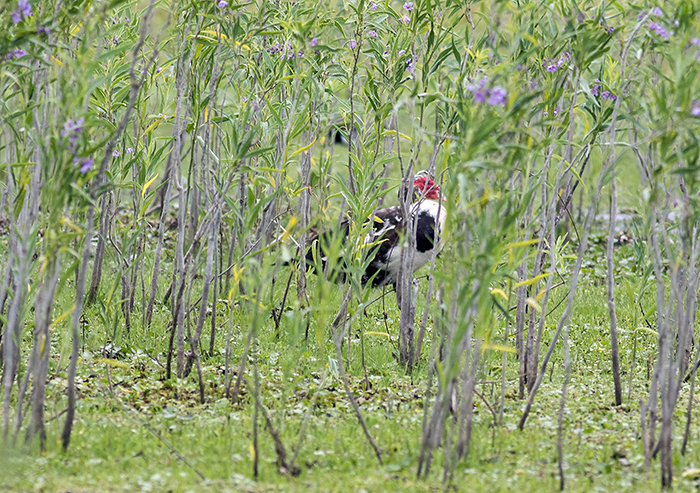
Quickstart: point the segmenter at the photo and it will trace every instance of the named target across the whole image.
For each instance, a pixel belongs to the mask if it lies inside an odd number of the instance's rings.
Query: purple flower
[[[225,0],[219,0],[217,4],[218,8],[222,9],[228,6],[228,2]]]
[[[119,45],[119,41],[118,38],[115,37],[113,40],[115,46],[118,46]]]
[[[313,47],[317,46],[318,40],[317,42],[317,37],[316,39],[315,37],[311,39],[310,44]]]
[[[410,19],[409,17],[404,15],[399,19],[401,23],[407,25],[410,23]]]
[[[14,51],[12,55],[13,58],[20,58],[26,55],[28,53],[23,49],[19,48],[15,50]]]
[[[691,110],[691,114],[693,117],[697,117],[700,116],[700,104],[697,102],[699,101],[695,101]]]
[[[354,50],[357,45],[357,42],[355,40],[351,40],[349,43],[349,48],[352,50]]]
[[[486,84],[488,80],[488,79],[486,75],[485,75],[476,83],[469,83],[467,86],[467,90],[468,90],[473,93],[474,93],[482,89]]]
[[[651,16],[652,15],[657,16],[662,16],[663,14],[662,10],[657,6],[650,11]]]
[[[398,55],[398,56],[402,56],[405,52],[405,50],[399,50]]]
[[[67,120],[64,124],[61,133],[61,137],[67,137],[71,140],[71,144],[74,144],[78,136],[82,133],[83,127],[85,120],[81,117],[76,122],[71,119]]]
[[[496,86],[491,89],[487,103],[492,106],[499,105],[506,105],[506,98],[507,92],[502,86]]]
[[[666,40],[670,39],[669,38],[669,34],[664,27],[659,24],[655,22],[652,22],[649,26],[650,31],[654,32],[660,37]]]
[[[132,154],[133,152],[133,148],[129,147],[127,147],[126,152],[128,154]]]
[[[15,25],[19,24],[23,18],[27,18],[32,16],[33,12],[31,4],[26,0],[18,0],[18,9],[12,12],[12,20]]]
[[[557,64],[549,63],[548,65],[546,61],[544,64],[545,65],[548,72],[554,72],[558,69]]]
[[[373,3],[370,5],[370,9],[373,10],[377,10],[378,6],[378,4],[377,3]]]
[[[80,167],[79,171],[81,174],[85,174],[91,170],[93,166],[93,161],[94,163],[92,156],[90,156],[82,162],[82,166]]]
[[[373,38],[377,38],[378,36],[377,32],[373,30],[372,30],[368,32],[368,36]]]
[[[18,0],[18,10],[20,10],[24,18],[30,17],[34,14],[33,13],[32,7],[28,0]]]
[[[406,2],[405,4],[404,2],[403,8],[408,11],[412,11],[414,6],[413,3],[414,2]]]
[[[118,150],[114,150],[112,154],[114,158],[115,157],[119,157],[120,156],[120,152]]]
[[[614,27],[610,26],[606,26],[605,28],[608,33],[608,34],[612,34],[614,31]]]
[[[38,26],[37,29],[37,33],[40,34],[50,35],[51,31],[49,27],[43,26]]]
[[[488,80],[486,76],[484,76],[476,83],[469,83],[466,89],[473,93],[475,102],[480,103],[484,103],[489,97],[490,91],[485,87]]]
[[[412,59],[409,59],[407,62],[407,66],[406,70],[410,73],[414,73],[415,67]]]
[[[637,17],[639,20],[643,19],[646,14],[646,12],[647,11],[643,10],[637,15]]]
[[[600,79],[596,78],[595,80],[596,84],[591,87],[591,94],[596,97],[600,96],[603,99],[608,99],[614,101],[617,99],[617,96],[607,90],[602,90],[601,93],[601,88],[603,87],[602,83]]]
[[[485,74],[478,82],[472,82],[467,85],[467,90],[473,93],[474,99],[477,104],[486,103],[491,106],[502,105],[506,106],[507,96],[506,89],[500,86],[494,86],[491,88],[486,87],[488,82],[488,78]]]

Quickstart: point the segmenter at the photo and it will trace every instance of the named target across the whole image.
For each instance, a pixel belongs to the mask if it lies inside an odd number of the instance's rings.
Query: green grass
[[[20,447],[0,450],[1,487],[5,491],[434,491],[450,487],[458,491],[551,491],[558,488],[557,452],[557,419],[562,377],[561,346],[557,350],[523,433],[515,429],[524,403],[517,399],[517,359],[509,355],[507,398],[503,425],[494,427],[491,412],[481,399],[475,401],[475,431],[469,456],[459,464],[446,486],[442,481],[443,448],[437,450],[429,478],[415,480],[428,364],[422,362],[410,379],[392,358],[399,317],[392,294],[385,302],[392,339],[365,333],[365,357],[372,388],[363,391],[359,331],[385,331],[381,303],[372,306],[354,329],[350,380],[370,430],[383,451],[384,465],[379,465],[355,418],[338,376],[327,369],[329,356],[335,354],[326,328],[313,326],[308,343],[293,333],[296,325],[283,316],[281,340],[274,337],[272,320],[266,320],[261,328],[258,350],[262,398],[290,456],[297,445],[302,421],[313,398],[315,403],[297,462],[302,471],[297,478],[279,474],[273,443],[259,416],[260,469],[257,481],[253,477],[253,408],[248,387],[244,386],[242,403],[234,407],[224,396],[223,356],[226,321],[221,318],[216,354],[204,360],[207,404],[199,405],[195,373],[183,380],[164,381],[165,311],[158,314],[159,327],[146,336],[136,327],[115,342],[98,322],[97,308],[92,307],[85,354],[79,365],[77,419],[70,448],[64,454],[59,440],[63,424],[66,355],[58,370],[58,355],[53,362],[47,391],[48,445],[45,453]],[[656,491],[659,487],[658,463],[644,472],[637,403],[647,392],[647,359],[653,364],[655,337],[647,332],[633,329],[634,313],[623,292],[618,295],[624,399],[622,407],[613,407],[605,288],[593,267],[584,272],[571,323],[572,373],[564,421],[567,491]],[[478,390],[497,410],[500,378],[500,352],[490,352],[484,358]],[[700,465],[700,455],[693,442],[700,431],[694,423],[688,455],[675,457],[675,476]],[[674,435],[682,435],[689,386],[685,387],[678,407]],[[236,327],[232,344],[234,365],[239,365],[246,334]],[[634,337],[638,347],[630,401],[627,392]],[[208,479],[202,479],[149,430],[158,434]],[[109,340],[122,348],[118,354],[103,354],[101,347]],[[64,328],[54,329],[54,344],[63,349]],[[617,278],[634,281],[635,273],[622,267]],[[544,339],[550,339],[557,312],[550,317]],[[617,250],[618,262],[632,254],[629,246]],[[600,247],[591,248],[591,266],[602,253]],[[693,479],[678,479],[679,487],[693,488]],[[327,305],[337,307],[340,295],[334,291]],[[552,296],[553,304],[564,295],[562,287]],[[246,375],[252,383],[252,365]]]

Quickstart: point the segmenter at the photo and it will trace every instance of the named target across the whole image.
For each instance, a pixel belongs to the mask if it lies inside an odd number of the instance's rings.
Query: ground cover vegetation
[[[700,361],[695,333],[700,266],[699,187],[700,59],[699,6],[690,0],[663,2],[336,1],[11,1],[0,8],[0,157],[2,434],[0,487],[12,491],[365,491],[453,489],[459,491],[650,491],[662,488],[695,489],[700,474],[695,379]],[[395,205],[409,218],[414,175],[421,171],[435,179],[447,214],[443,251],[414,275],[410,267],[417,250],[412,221],[407,221],[396,288],[364,286],[362,277],[378,244],[365,244],[378,208]],[[312,275],[305,255],[320,231],[338,231],[348,218],[347,236],[324,246],[325,267]]]

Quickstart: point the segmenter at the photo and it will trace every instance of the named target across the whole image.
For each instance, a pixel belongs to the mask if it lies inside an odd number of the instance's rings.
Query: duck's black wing
[[[400,207],[396,206],[378,210],[375,214],[372,243],[377,242],[377,246],[372,252],[372,257],[363,277],[363,283],[371,281],[374,287],[396,282],[396,273],[394,267],[396,255],[400,255],[399,243],[405,227]]]

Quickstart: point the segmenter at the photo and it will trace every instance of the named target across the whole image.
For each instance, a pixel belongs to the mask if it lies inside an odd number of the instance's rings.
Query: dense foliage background
[[[695,337],[700,260],[699,196],[700,60],[699,7],[689,0],[654,5],[641,2],[361,1],[19,1],[0,8],[1,216],[0,282],[4,451],[0,455],[7,487],[265,488],[276,481],[294,489],[299,473],[321,489],[364,486],[384,489],[387,474],[415,489],[445,482],[484,488],[517,486],[522,489],[575,488],[645,489],[680,481],[689,486],[699,474],[692,403],[698,359]],[[400,276],[401,311],[394,297],[360,284],[371,249],[363,245],[374,211],[388,205],[409,206],[398,193],[423,169],[439,182],[447,213],[446,248],[425,270]],[[339,285],[322,274],[307,277],[304,254],[315,231],[337,229],[342,218],[353,218],[348,239],[330,248],[329,264],[347,266],[349,274]],[[129,465],[146,450],[156,468]],[[501,471],[492,464],[517,456]]]

